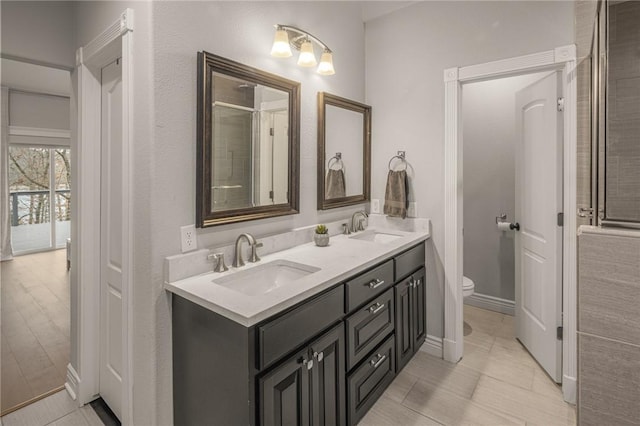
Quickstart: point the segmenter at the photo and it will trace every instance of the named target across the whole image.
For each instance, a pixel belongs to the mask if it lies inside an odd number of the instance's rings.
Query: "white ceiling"
[[[367,22],[375,19],[416,3],[418,3],[418,1],[389,0],[391,1],[365,1],[361,2],[363,22]]]

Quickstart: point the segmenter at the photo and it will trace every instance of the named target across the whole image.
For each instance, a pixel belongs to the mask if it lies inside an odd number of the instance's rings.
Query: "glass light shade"
[[[318,74],[325,75],[334,75],[335,72],[332,60],[332,53],[327,51],[322,53],[320,63],[317,70]]]
[[[297,64],[304,67],[312,67],[318,64],[314,54],[313,47],[310,41],[308,40],[303,42],[300,49],[300,53]]]
[[[274,41],[271,52],[271,56],[275,57],[286,58],[291,57],[292,55],[287,32],[283,29],[278,29],[275,34]]]

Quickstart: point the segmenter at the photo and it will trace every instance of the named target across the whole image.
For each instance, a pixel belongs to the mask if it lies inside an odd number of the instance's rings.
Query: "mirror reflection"
[[[196,209],[196,225],[203,227],[298,213],[299,153],[299,83],[205,52],[198,52],[198,125]]]
[[[211,210],[216,211],[288,203],[288,93],[244,80],[227,76],[214,72],[212,92],[212,143]]]
[[[370,177],[370,132],[371,108],[361,103],[326,93],[320,92],[318,98],[318,209],[327,209],[361,203],[369,199]]]
[[[325,154],[327,165],[327,169],[325,181],[325,199],[331,199],[358,195],[363,193],[363,159],[364,145],[359,141],[363,141],[364,126],[362,113],[342,108],[332,105],[327,105],[325,111],[325,121],[330,124],[325,128]]]

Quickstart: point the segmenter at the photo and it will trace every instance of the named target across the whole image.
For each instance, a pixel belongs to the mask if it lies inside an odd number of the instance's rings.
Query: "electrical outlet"
[[[181,244],[183,253],[191,251],[197,249],[197,241],[195,225],[189,225],[180,227],[181,235]]]
[[[413,218],[418,217],[418,209],[417,202],[409,202],[409,204],[407,212],[407,216]]]
[[[380,213],[380,200],[378,199],[372,199],[371,202],[371,213]]]

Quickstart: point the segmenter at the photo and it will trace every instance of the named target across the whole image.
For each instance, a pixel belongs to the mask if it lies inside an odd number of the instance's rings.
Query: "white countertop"
[[[240,268],[229,268],[228,272],[220,273],[211,272],[164,284],[165,289],[186,299],[243,325],[249,327],[310,297],[409,248],[430,237],[429,232],[408,232],[372,227],[367,229],[402,235],[402,237],[388,243],[382,244],[350,238],[346,235],[332,236],[329,247],[318,247],[313,243],[304,244],[285,250],[263,256],[260,262],[247,264]],[[320,268],[320,270],[303,277],[292,283],[258,296],[250,296],[219,285],[213,284],[213,280],[276,260],[283,259]]]

